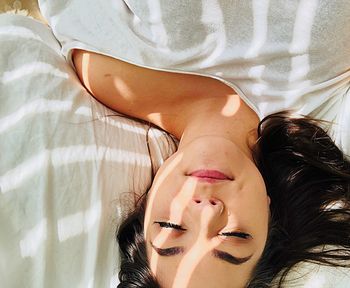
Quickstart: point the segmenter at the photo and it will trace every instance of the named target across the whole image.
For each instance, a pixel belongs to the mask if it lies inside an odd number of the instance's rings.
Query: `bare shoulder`
[[[76,49],[74,49],[72,57],[77,73],[82,83],[95,98],[107,106],[117,111],[122,112],[124,106],[129,104],[130,92],[130,83],[135,75],[132,71],[133,66],[125,62],[106,56],[92,52]]]
[[[163,109],[167,109],[174,106],[174,101],[179,102],[184,88],[183,84],[189,80],[185,75],[154,70],[134,65],[118,59],[87,51],[81,50],[73,50],[73,61],[78,75],[81,81],[91,94],[101,102],[114,110],[136,117],[144,119],[148,113],[154,113],[156,108],[161,113]]]
[[[207,103],[211,100],[218,104],[218,98],[226,102],[228,95],[236,94],[232,89],[217,79],[201,76],[181,73],[164,71],[142,67],[118,59],[87,51],[81,50],[74,50],[72,55],[74,64],[78,75],[81,81],[90,93],[98,100],[110,108],[121,113],[148,121],[166,130],[171,133],[176,130],[171,123],[180,123],[185,111],[194,111],[196,107],[202,103]]]

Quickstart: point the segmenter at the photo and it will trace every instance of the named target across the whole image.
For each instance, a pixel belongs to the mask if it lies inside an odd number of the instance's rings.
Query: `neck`
[[[257,140],[257,134],[256,132],[259,121],[259,119],[255,112],[242,101],[238,95],[232,94],[225,97],[214,97],[200,100],[194,103],[184,111],[182,121],[183,125],[179,125],[180,128],[176,130],[174,136],[180,139],[179,150],[197,138],[207,136],[222,137],[234,142],[251,160],[252,156],[250,146]]]

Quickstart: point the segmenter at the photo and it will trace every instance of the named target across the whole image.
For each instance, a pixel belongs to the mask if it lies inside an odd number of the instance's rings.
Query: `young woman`
[[[62,52],[73,61],[81,81],[96,98],[112,109],[154,124],[175,136],[179,141],[178,150],[158,171],[150,188],[118,232],[118,239],[123,256],[120,275],[121,287],[268,287],[275,276],[285,273],[301,260],[333,265],[347,265],[350,247],[349,190],[349,162],[323,129],[328,123],[298,116],[294,112],[330,120],[346,120],[350,74],[349,25],[350,10],[347,1],[213,1],[133,1],[101,2],[76,0],[57,2],[41,0],[40,5],[62,47]],[[346,151],[349,137],[337,130],[337,142]]]
[[[121,287],[268,287],[276,275],[300,261],[307,260],[333,265],[347,265],[338,260],[350,260],[350,219],[349,201],[350,167],[349,162],[321,127],[324,123],[286,113],[273,114],[261,122],[256,114],[231,88],[217,80],[200,76],[151,70],[98,54],[76,49],[73,56],[78,75],[89,91],[104,104],[128,115],[148,121],[171,133],[180,140],[177,152],[169,158],[157,172],[153,184],[118,232],[118,239],[123,256],[120,275]]]

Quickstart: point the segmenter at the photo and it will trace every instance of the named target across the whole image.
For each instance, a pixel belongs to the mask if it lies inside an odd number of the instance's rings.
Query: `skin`
[[[171,133],[180,140],[177,152],[168,159],[158,171],[148,195],[144,227],[148,259],[152,271],[163,287],[244,287],[248,280],[263,251],[267,239],[270,202],[263,179],[253,161],[250,147],[257,140],[256,131],[259,120],[254,111],[247,106],[231,88],[215,79],[198,76],[158,71],[138,67],[119,60],[89,52],[79,50],[74,52],[73,57],[79,78],[94,97],[114,110],[151,122]],[[191,172],[199,169],[218,170],[227,175],[230,179],[220,180],[206,179],[190,176]],[[223,251],[235,257],[250,259],[239,265],[230,263],[214,256],[219,253],[214,251]],[[164,256],[158,251],[171,247],[181,247],[174,250],[176,255]],[[171,227],[162,227],[158,222],[170,222],[181,226],[181,230]],[[249,234],[249,238],[242,238],[237,232]],[[235,234],[225,237],[224,232],[236,232]]]

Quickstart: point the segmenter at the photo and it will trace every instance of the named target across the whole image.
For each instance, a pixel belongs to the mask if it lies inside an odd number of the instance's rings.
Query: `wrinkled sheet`
[[[118,249],[115,239],[115,231],[122,218],[134,204],[135,195],[143,193],[150,184],[152,179],[151,162],[146,143],[147,125],[119,116],[91,97],[81,84],[72,68],[60,53],[60,46],[48,27],[34,20],[16,15],[1,14],[0,19],[0,286],[4,288],[77,287],[117,287]],[[171,138],[153,127],[148,133],[154,170],[177,148]]]

